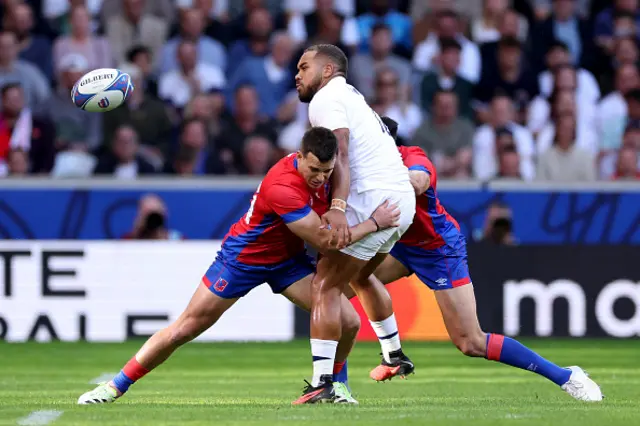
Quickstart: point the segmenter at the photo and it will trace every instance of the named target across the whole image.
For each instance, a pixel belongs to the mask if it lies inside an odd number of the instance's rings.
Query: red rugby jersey
[[[417,197],[416,204],[416,211],[412,225],[405,233],[399,242],[408,246],[418,247],[429,250],[436,249],[448,244],[453,246],[458,240],[461,235],[459,225],[455,219],[444,209],[437,196],[437,176],[435,168],[422,149],[414,146],[409,147],[401,146],[398,147],[405,165],[409,170],[420,170],[426,172],[430,175],[430,187],[425,193]]]
[[[247,213],[231,227],[222,244],[222,253],[227,261],[236,261],[245,265],[267,265],[281,263],[305,251],[304,241],[289,230],[286,224],[302,219],[313,210],[321,215],[328,209],[329,184],[325,185],[317,190],[309,187],[297,169],[297,161],[295,153],[282,159],[270,169],[254,194]]]

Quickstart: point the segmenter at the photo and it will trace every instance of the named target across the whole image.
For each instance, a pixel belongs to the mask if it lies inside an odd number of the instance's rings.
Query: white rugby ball
[[[72,100],[77,107],[86,111],[93,112],[108,112],[118,107],[124,103],[134,89],[130,75],[117,69],[107,68],[103,68],[89,72],[77,81],[72,90],[71,95]]]

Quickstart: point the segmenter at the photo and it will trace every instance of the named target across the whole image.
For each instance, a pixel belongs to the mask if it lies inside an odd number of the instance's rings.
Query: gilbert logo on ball
[[[84,75],[74,86],[71,93],[72,100],[77,107],[86,111],[93,112],[105,112],[113,110],[124,103],[133,90],[133,86],[130,75],[117,69],[104,68],[92,71]]]

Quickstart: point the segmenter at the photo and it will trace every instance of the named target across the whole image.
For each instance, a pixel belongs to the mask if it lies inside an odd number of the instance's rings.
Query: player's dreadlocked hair
[[[330,44],[318,44],[308,47],[304,52],[314,51],[318,54],[322,55],[328,58],[337,68],[336,75],[341,75],[346,78],[348,69],[348,61],[347,57],[343,51],[338,47],[334,45]]]
[[[306,131],[302,139],[300,151],[304,157],[309,153],[314,154],[320,162],[324,163],[333,159],[336,154],[338,145],[337,138],[331,130],[323,127],[313,127]]]

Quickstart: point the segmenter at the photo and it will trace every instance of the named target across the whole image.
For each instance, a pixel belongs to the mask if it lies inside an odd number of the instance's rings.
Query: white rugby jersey
[[[356,189],[358,193],[370,190],[381,189],[406,192],[407,188],[411,189],[408,170],[403,164],[401,156],[391,135],[379,116],[367,103],[364,97],[352,86],[347,84],[344,77],[335,77],[316,93],[309,105],[309,119],[312,126],[319,126],[334,130],[342,128],[348,128],[350,133],[349,148],[349,160],[352,190]]]

